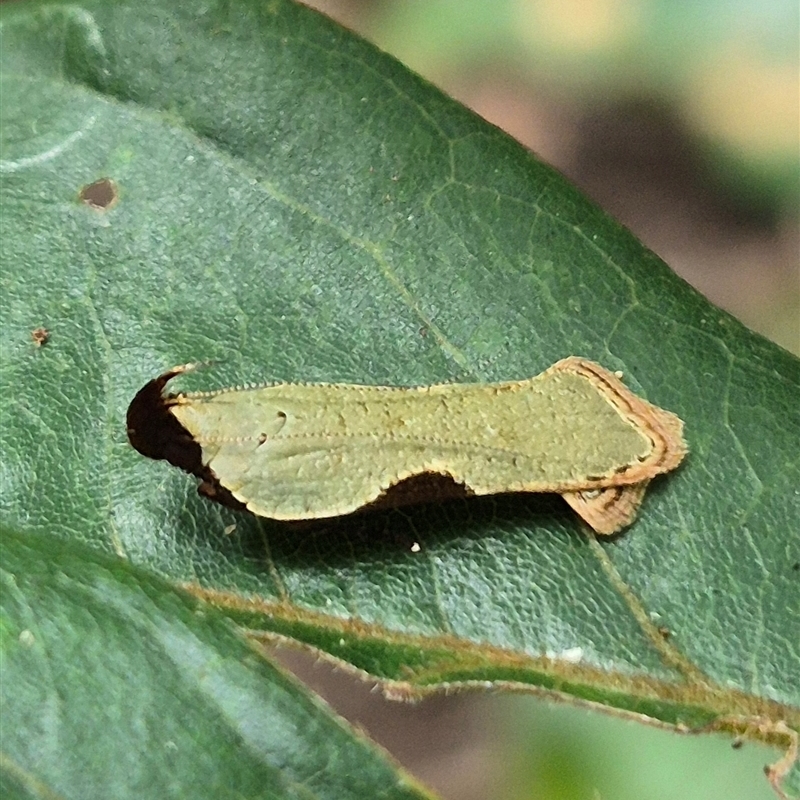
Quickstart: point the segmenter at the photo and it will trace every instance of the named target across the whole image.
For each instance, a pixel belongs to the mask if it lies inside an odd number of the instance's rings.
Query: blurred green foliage
[[[456,71],[490,67],[508,68],[540,89],[548,89],[573,102],[609,104],[629,96],[656,97],[677,108],[706,149],[720,181],[746,201],[795,209],[800,203],[800,160],[798,156],[798,74],[800,7],[791,0],[702,0],[690,3],[667,0],[406,0],[384,3],[364,21],[369,37],[414,69],[443,85]]]
[[[781,753],[766,746],[749,742],[740,748],[732,748],[730,736],[684,736],[576,708],[543,703],[532,698],[516,698],[503,700],[507,713],[510,768],[505,770],[508,783],[498,791],[496,800],[596,800],[675,800],[774,800],[775,796],[761,773],[762,766],[777,759]]]

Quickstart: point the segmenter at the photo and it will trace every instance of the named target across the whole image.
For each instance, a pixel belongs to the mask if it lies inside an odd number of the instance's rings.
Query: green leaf
[[[20,797],[211,798],[271,797],[278,798],[429,798],[412,787],[380,755],[290,678],[259,656],[219,613],[141,570],[62,538],[17,534],[4,527],[0,617],[3,659],[3,777],[7,790]]]
[[[53,568],[70,553],[80,543],[127,561],[222,605],[257,636],[279,633],[298,638],[383,679],[394,693],[424,692],[447,682],[510,681],[689,726],[712,725],[769,736],[781,719],[800,727],[800,618],[797,613],[800,575],[800,362],[708,304],[629,234],[522,147],[362,41],[309,10],[282,0],[172,3],[88,1],[82,5],[26,3],[2,8],[2,295],[0,520],[53,543]],[[136,390],[161,370],[187,361],[216,362],[180,384],[195,389],[279,379],[401,384],[528,378],[570,353],[621,371],[634,391],[684,418],[691,452],[683,468],[650,486],[637,524],[616,540],[598,544],[557,496],[504,497],[357,516],[311,528],[287,527],[215,506],[196,496],[192,477],[141,457],[127,444],[123,415]],[[80,201],[82,188],[102,178],[114,180],[119,200],[104,211]],[[37,348],[30,333],[42,326],[50,340]]]

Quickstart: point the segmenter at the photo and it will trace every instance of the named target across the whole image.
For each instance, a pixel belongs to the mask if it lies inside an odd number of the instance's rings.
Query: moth
[[[198,365],[177,366],[146,384],[136,395],[127,412],[127,433],[132,446],[144,456],[164,460],[200,478],[200,493],[218,502],[277,520],[303,520],[336,517],[369,508],[450,497],[518,492],[557,492],[597,534],[613,534],[633,522],[650,480],[677,467],[688,451],[679,417],[636,396],[612,373],[596,363],[572,355],[529,380],[474,384],[442,384],[404,388],[366,385],[285,383],[194,393],[164,393],[168,382]]]

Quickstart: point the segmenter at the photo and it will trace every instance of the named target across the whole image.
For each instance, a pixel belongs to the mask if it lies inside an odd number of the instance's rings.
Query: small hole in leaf
[[[111,179],[106,177],[98,180],[82,188],[79,194],[80,200],[87,205],[96,210],[105,211],[110,209],[117,203],[119,196],[118,188],[115,182]]]

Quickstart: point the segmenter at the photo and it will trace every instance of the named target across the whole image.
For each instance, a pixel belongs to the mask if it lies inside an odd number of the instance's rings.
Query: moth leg
[[[600,535],[612,535],[633,522],[644,496],[649,480],[636,484],[578,492],[566,492],[561,495],[575,512]]]

